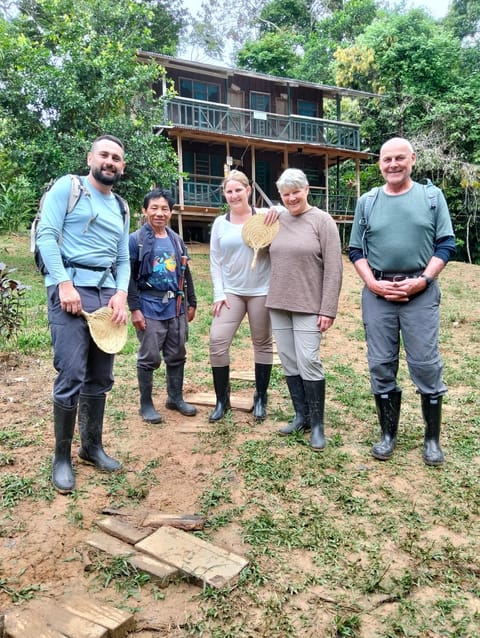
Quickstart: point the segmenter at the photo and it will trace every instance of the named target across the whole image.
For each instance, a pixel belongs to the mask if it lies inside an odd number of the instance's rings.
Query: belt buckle
[[[392,277],[392,282],[399,282],[403,281],[408,277],[405,275],[396,275]]]

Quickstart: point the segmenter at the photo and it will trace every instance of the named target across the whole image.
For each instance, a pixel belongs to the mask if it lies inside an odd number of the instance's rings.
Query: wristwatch
[[[434,279],[424,274],[420,275],[420,277],[424,279],[426,282],[426,286],[427,288],[433,283]]]

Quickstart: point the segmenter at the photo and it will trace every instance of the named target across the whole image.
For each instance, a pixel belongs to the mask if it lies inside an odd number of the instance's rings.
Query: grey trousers
[[[162,354],[166,365],[174,367],[185,363],[186,359],[186,330],[185,315],[166,320],[160,320],[146,319],[146,330],[136,330],[136,332],[140,345],[137,356],[137,367],[154,370],[160,367]]]
[[[322,336],[317,324],[318,315],[312,315],[279,310],[270,310],[273,332],[277,346],[278,354],[282,364],[283,370],[286,376],[293,376],[300,375],[302,379],[314,381],[325,379],[325,373],[319,354],[320,343]]]
[[[248,316],[255,363],[271,365],[273,360],[271,325],[269,313],[265,306],[266,296],[243,296],[227,293],[227,300],[230,306],[229,310],[224,304],[219,316],[213,318],[210,331],[210,363],[212,367],[224,367],[230,364],[229,350],[235,334],[245,316]]]
[[[397,390],[397,375],[399,366],[400,336],[404,345],[409,373],[420,394],[441,396],[448,390],[442,379],[443,365],[438,345],[440,318],[440,290],[436,280],[428,289],[408,302],[390,302],[372,293],[365,287],[362,293],[362,316],[365,329],[367,346],[367,355],[370,374],[371,389],[373,394],[382,394]]]
[[[71,314],[61,309],[57,285],[47,287],[48,315],[54,355],[54,367],[58,373],[53,386],[53,397],[55,402],[67,408],[77,405],[79,393],[94,396],[103,395],[112,388],[114,381],[113,369],[114,355],[105,353],[98,348],[91,337],[84,317]],[[82,301],[82,306],[88,313],[106,305],[116,291],[110,288],[76,287]]]

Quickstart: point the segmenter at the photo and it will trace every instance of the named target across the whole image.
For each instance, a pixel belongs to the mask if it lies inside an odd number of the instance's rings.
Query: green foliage
[[[303,33],[307,34],[310,31],[312,22],[311,9],[312,2],[309,0],[273,0],[262,7],[259,17],[260,27],[260,35],[270,32],[278,32],[282,30],[286,32],[294,30],[299,33]]]
[[[32,585],[23,587],[18,589],[13,586],[13,581],[10,579],[0,578],[0,590],[9,596],[13,603],[21,603],[33,599],[37,594],[40,590],[40,587],[37,585]]]
[[[42,187],[52,177],[69,172],[85,173],[86,154],[93,139],[101,133],[110,132],[122,138],[126,146],[128,167],[125,177],[126,185],[119,188],[129,199],[133,208],[140,206],[142,194],[154,183],[170,184],[176,177],[176,161],[170,146],[162,137],[152,135],[161,106],[154,96],[151,88],[160,77],[162,69],[157,65],[138,64],[137,49],[153,47],[154,40],[151,30],[161,17],[165,27],[165,49],[172,52],[172,35],[181,23],[160,3],[137,3],[130,0],[121,0],[115,5],[89,0],[39,0],[21,5],[19,14],[11,21],[0,20],[0,75],[3,89],[0,96],[0,167],[5,183],[9,186],[18,175],[29,177],[33,195],[39,197]]]
[[[264,36],[257,40],[247,42],[238,53],[237,60],[240,67],[252,70],[261,73],[267,73],[281,77],[292,77],[294,74],[294,70],[300,59],[295,50],[301,41],[299,37],[294,35],[288,31],[282,29],[275,32],[267,32]]]
[[[113,584],[116,590],[124,593],[126,599],[137,594],[141,587],[150,582],[151,578],[147,573],[140,571],[135,567],[129,563],[127,556],[120,556],[105,559],[103,556],[99,555],[92,565],[91,571],[95,572],[97,581],[105,588]]]
[[[449,11],[445,20],[446,25],[451,29],[458,38],[465,39],[467,43],[478,38],[480,26],[480,5],[478,0],[454,0],[450,4]]]
[[[303,61],[298,65],[296,77],[310,81],[333,84],[335,73],[334,54],[337,49],[347,47],[352,44],[355,40],[373,20],[377,12],[376,0],[351,0],[330,8],[330,12],[326,12],[319,20],[315,22],[306,41]],[[355,88],[349,84],[344,85]]]
[[[376,75],[372,88],[395,96],[404,93],[414,96],[432,96],[441,95],[452,83],[458,74],[460,57],[459,43],[446,29],[439,25],[422,10],[415,9],[404,14],[392,12],[378,17],[358,39],[358,43],[374,50]]]
[[[0,337],[8,339],[16,335],[23,321],[23,317],[25,308],[24,297],[28,287],[15,280],[11,276],[15,269],[6,270],[6,264],[0,263]]]
[[[1,497],[0,504],[1,508],[12,508],[20,501],[25,498],[33,497],[33,489],[34,481],[32,478],[22,477],[17,474],[6,473],[0,476],[0,491]]]
[[[0,232],[16,232],[23,230],[29,226],[31,219],[31,212],[36,204],[36,199],[33,186],[27,177],[23,175],[13,177],[9,183],[0,183]]]
[[[398,134],[410,136],[421,127],[425,117],[437,100],[441,100],[446,92],[457,80],[460,69],[460,43],[443,27],[421,10],[412,10],[407,13],[387,12],[378,16],[355,41],[351,47],[338,49],[336,53],[336,82],[341,85],[364,90],[370,90],[384,95],[383,100],[373,100],[363,103],[363,132],[368,137],[371,147],[377,149],[386,138]]]

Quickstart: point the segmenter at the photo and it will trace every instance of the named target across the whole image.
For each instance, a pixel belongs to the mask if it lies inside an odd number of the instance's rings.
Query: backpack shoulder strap
[[[70,174],[70,189],[67,201],[65,212],[66,215],[73,211],[83,193],[87,191],[80,177],[77,175]],[[40,199],[36,214],[31,226],[30,235],[30,249],[32,253],[35,253],[36,249],[35,245],[38,228],[46,195],[59,178],[52,178],[44,190]]]
[[[143,243],[144,239],[142,231],[143,226],[142,226],[135,231],[135,235],[137,243],[138,253],[137,260],[139,263],[142,259],[142,255]]]
[[[368,191],[365,203],[363,214],[362,225],[367,226],[373,206],[375,202],[378,195],[379,187],[374,187],[369,191]]]
[[[362,238],[362,243],[364,256],[366,257],[368,253],[367,238],[368,225],[373,206],[377,198],[379,190],[379,187],[374,187],[369,191],[367,192],[364,205],[363,215],[360,221],[360,224],[363,229]]]
[[[124,225],[125,224],[126,224],[129,217],[129,207],[127,202],[119,195],[117,193],[113,193],[120,209],[122,216]]]
[[[431,209],[436,209],[438,202],[438,189],[429,178],[427,178],[422,182],[426,193],[429,200]]]
[[[86,189],[80,177],[77,175],[70,174],[71,183],[69,197],[67,202],[66,213],[67,214],[71,213],[77,204],[80,198],[85,191],[86,193]]]

